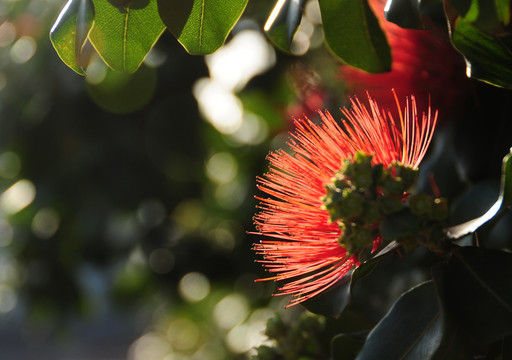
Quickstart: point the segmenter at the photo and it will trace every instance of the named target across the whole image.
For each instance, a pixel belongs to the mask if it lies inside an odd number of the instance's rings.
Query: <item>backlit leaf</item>
[[[85,75],[84,66],[81,62],[81,53],[94,20],[94,8],[92,0],[69,0],[64,7],[58,17],[50,32],[50,39],[56,51],[64,63],[81,75]]]
[[[116,70],[131,73],[136,71],[164,30],[165,26],[159,17],[156,0],[134,0],[127,3],[126,7],[113,1],[93,0],[96,11],[95,23],[89,35],[90,40],[93,45],[107,65]]]
[[[158,0],[158,5],[160,16],[170,31],[190,54],[200,55],[212,53],[222,46],[225,41],[227,36],[242,14],[244,10],[248,0]]]

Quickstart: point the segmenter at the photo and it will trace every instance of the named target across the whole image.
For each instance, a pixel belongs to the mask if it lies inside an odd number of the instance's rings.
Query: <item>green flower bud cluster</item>
[[[359,254],[364,250],[373,246],[373,241],[377,235],[381,235],[385,241],[399,240],[410,241],[410,235],[424,225],[433,221],[443,221],[447,215],[447,205],[445,199],[435,198],[427,194],[413,195],[409,194],[417,181],[419,171],[396,162],[384,168],[382,164],[372,165],[373,156],[362,152],[357,152],[353,157],[344,161],[339,172],[335,176],[329,184],[325,185],[326,195],[322,197],[323,208],[329,212],[331,222],[336,222],[341,229],[341,235],[338,241],[350,254]],[[412,214],[412,224],[419,224],[410,230],[394,229],[395,226],[401,226],[399,221],[385,221],[389,218],[405,212]],[[386,224],[386,228],[382,235],[380,227],[384,220]]]
[[[269,339],[273,340],[273,345],[262,345],[256,348],[257,353],[252,360],[276,360],[280,359],[295,360],[309,360],[325,358],[329,356],[324,353],[327,344],[321,343],[325,337],[323,333],[325,329],[325,319],[326,318],[308,313],[303,313],[294,321],[289,324],[283,322],[282,318],[278,315],[268,319],[265,333]]]

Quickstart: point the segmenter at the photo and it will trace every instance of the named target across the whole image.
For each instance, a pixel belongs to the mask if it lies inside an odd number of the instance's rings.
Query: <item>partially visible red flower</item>
[[[345,160],[351,158],[358,151],[373,155],[372,163],[387,166],[396,161],[405,166],[417,168],[426,152],[432,137],[437,118],[437,112],[432,116],[430,108],[422,116],[418,116],[415,97],[411,97],[402,110],[397,98],[396,103],[398,117],[397,122],[393,121],[391,113],[381,109],[373,99],[368,96],[369,108],[362,105],[357,98],[352,100],[352,110],[341,109],[346,118],[340,126],[328,112],[320,113],[322,124],[316,124],[307,119],[296,121],[296,129],[289,143],[293,154],[281,149],[269,154],[270,171],[258,180],[258,186],[269,198],[257,197],[260,201],[259,212],[254,219],[258,234],[270,237],[275,240],[264,240],[253,246],[257,253],[263,256],[262,265],[274,275],[263,280],[276,280],[284,283],[278,290],[277,295],[294,295],[289,306],[305,301],[326,290],[359,264],[358,255],[349,253],[337,240],[342,234],[339,226],[329,221],[329,212],[322,208],[323,203],[321,199],[326,193],[324,185],[330,182]],[[373,252],[380,246],[382,239],[377,236],[373,241]]]
[[[451,46],[447,34],[431,23],[429,30],[414,30],[401,28],[397,25],[386,20],[384,16],[385,0],[370,0],[369,3],[378,19],[390,45],[393,62],[391,71],[386,73],[371,74],[346,65],[341,66],[340,75],[351,94],[361,95],[368,91],[379,100],[381,107],[390,107],[395,102],[390,92],[392,86],[400,97],[413,94],[417,96],[419,108],[427,108],[430,94],[430,105],[439,110],[443,117],[440,121],[442,122],[454,115],[467,93],[469,82],[465,74],[465,64],[461,55]]]

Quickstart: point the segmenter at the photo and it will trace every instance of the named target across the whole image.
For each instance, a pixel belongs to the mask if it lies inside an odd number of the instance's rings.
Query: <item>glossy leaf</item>
[[[445,316],[439,304],[433,281],[428,281],[413,288],[402,295],[387,314],[370,333],[357,358],[359,360],[374,359],[378,358],[383,360],[406,359],[448,359],[456,360],[469,358],[462,343],[451,341],[445,339],[453,340],[453,334],[446,333]]]
[[[512,334],[512,280],[512,254],[507,252],[470,247],[454,248],[454,255],[449,262],[444,273],[444,283],[443,290],[446,296],[447,307],[451,314],[473,338],[488,344],[492,343]]]
[[[498,214],[504,212],[512,203],[512,153],[508,153],[504,158],[502,162],[502,168],[501,181],[500,194],[496,202],[484,215],[464,223],[448,228],[444,230],[447,236],[451,238],[456,239],[468,234],[475,232],[479,228],[493,219],[498,219]]]
[[[388,0],[385,10],[385,19],[396,24],[403,28],[414,29],[423,29],[423,25],[421,20],[420,11],[420,7],[421,1],[415,0]]]
[[[498,36],[492,36],[479,29],[466,19],[460,16],[454,9],[447,5],[445,9],[450,28],[452,42],[455,48],[464,55],[467,66],[467,75],[472,78],[480,80],[501,87],[512,88],[512,54],[510,44],[510,40],[511,34],[505,34]]]
[[[158,0],[158,7],[161,18],[170,31],[190,54],[199,55],[208,54],[212,53],[222,46],[225,41],[227,36],[242,14],[244,10],[248,0]]]
[[[115,70],[130,73],[135,72],[165,29],[164,25],[159,17],[156,0],[134,0],[125,7],[120,5],[116,6],[105,0],[94,0],[96,12],[95,23],[89,35],[89,39],[106,64]]]
[[[291,46],[292,40],[300,24],[305,0],[279,0],[273,9],[264,27],[264,29],[268,37],[276,47],[286,52],[291,52]]]
[[[81,62],[81,57],[82,49],[93,24],[94,18],[94,8],[92,0],[68,0],[58,17],[50,32],[50,39],[61,60],[78,74],[85,75],[84,66]]]
[[[389,46],[386,37],[381,29],[377,20],[366,0],[323,0],[319,2],[324,30],[326,43],[335,56],[344,62],[352,66],[366,71],[372,73],[377,73],[390,71],[391,67],[391,55]]]

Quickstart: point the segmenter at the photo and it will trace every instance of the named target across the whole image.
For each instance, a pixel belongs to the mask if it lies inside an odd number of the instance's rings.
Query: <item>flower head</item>
[[[275,280],[284,283],[278,290],[278,295],[292,294],[293,298],[289,306],[302,302],[322,292],[334,284],[359,263],[359,249],[367,246],[374,252],[381,244],[382,238],[373,231],[380,212],[372,213],[363,201],[360,209],[358,197],[370,192],[363,188],[374,187],[373,198],[378,202],[387,186],[381,184],[377,186],[371,185],[360,175],[370,168],[370,178],[374,178],[375,172],[379,170],[378,181],[386,181],[384,173],[397,182],[396,168],[416,170],[426,152],[432,137],[437,117],[437,112],[432,116],[430,109],[420,117],[417,112],[415,98],[406,101],[403,111],[395,95],[399,118],[395,123],[390,112],[380,109],[376,102],[368,96],[369,108],[363,106],[357,98],[351,100],[352,110],[341,110],[347,119],[337,124],[329,112],[320,113],[322,124],[316,124],[307,119],[296,121],[296,129],[289,143],[293,154],[280,149],[269,154],[270,171],[258,180],[258,188],[271,197],[258,197],[260,211],[255,217],[257,234],[274,238],[254,245],[256,252],[263,256],[261,263],[273,276],[261,280]],[[347,229],[343,220],[350,219],[351,224],[361,224],[357,229]],[[342,212],[341,219],[336,214],[340,203]],[[354,240],[347,241],[349,230]],[[361,245],[361,238],[368,242]]]

